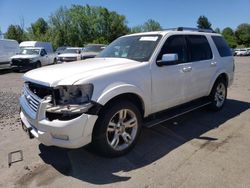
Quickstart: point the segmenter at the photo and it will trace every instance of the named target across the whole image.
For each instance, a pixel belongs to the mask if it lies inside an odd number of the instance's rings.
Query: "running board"
[[[212,103],[205,99],[200,99],[195,101],[194,101],[166,110],[162,112],[160,112],[154,115],[152,115],[148,118],[145,119],[144,122],[143,126],[150,128],[156,125],[163,123],[167,121],[183,115],[211,104]]]

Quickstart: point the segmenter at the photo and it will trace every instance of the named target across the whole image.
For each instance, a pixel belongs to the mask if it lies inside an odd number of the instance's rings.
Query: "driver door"
[[[188,57],[187,46],[185,36],[181,35],[174,35],[168,37],[165,42],[159,54],[158,53],[157,61],[162,59],[163,54],[177,54],[178,60],[174,63],[170,62],[169,64],[165,63],[161,66],[158,66],[157,63],[153,63],[152,68],[152,111],[157,112],[180,104],[186,101],[186,97],[188,90],[188,83],[191,75],[189,70],[192,70],[191,63],[187,63]]]
[[[50,64],[49,63],[49,58],[46,51],[44,50],[46,49],[42,49],[40,53],[41,58],[41,62],[42,66]]]

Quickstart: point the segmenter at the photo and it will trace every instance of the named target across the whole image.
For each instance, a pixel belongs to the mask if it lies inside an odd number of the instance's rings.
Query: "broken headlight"
[[[47,108],[47,113],[60,114],[62,114],[66,116],[74,114],[81,114],[86,112],[93,106],[91,102],[91,99],[93,91],[93,85],[91,84],[87,84],[83,85],[78,85],[60,86],[56,87],[54,91],[54,95],[53,100],[54,98],[54,104],[49,105]]]
[[[93,85],[91,84],[87,84],[85,85],[76,85],[62,86],[58,86],[55,91],[55,103],[58,105],[68,105],[66,104],[75,105],[79,105],[87,103],[91,100],[92,95],[93,91]]]

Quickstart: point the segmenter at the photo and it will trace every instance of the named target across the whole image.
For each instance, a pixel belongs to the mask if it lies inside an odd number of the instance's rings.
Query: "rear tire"
[[[222,109],[226,100],[227,94],[227,85],[225,80],[221,78],[222,79],[218,79],[215,83],[209,96],[211,103],[208,108],[214,111],[218,111]]]
[[[123,101],[118,103],[107,105],[100,113],[100,115],[96,123],[93,133],[93,145],[97,152],[102,155],[108,157],[117,157],[125,154],[131,150],[135,145],[137,141],[141,131],[142,121],[141,114],[137,106],[132,103],[133,102],[127,101]]]

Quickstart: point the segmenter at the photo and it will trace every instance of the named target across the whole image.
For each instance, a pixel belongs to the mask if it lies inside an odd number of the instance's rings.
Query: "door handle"
[[[212,66],[216,66],[217,64],[217,62],[211,62],[210,66],[211,65]]]
[[[192,69],[192,67],[185,67],[181,69],[183,70],[181,71],[186,72],[190,72]]]

